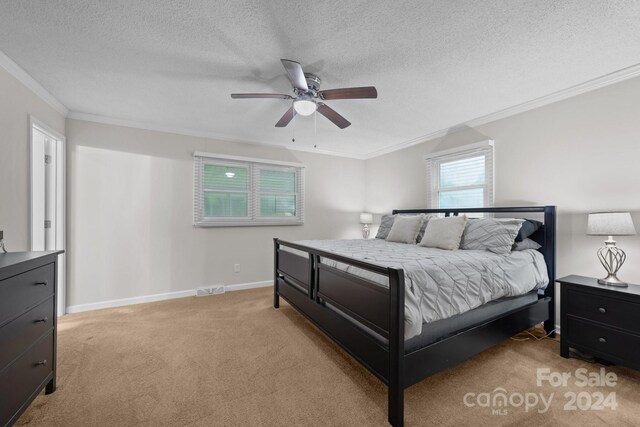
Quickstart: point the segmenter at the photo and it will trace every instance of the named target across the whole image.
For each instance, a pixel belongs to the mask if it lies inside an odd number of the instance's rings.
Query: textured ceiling
[[[333,150],[346,154],[365,155],[581,83],[640,62],[640,1],[513,1],[348,1],[274,1],[148,0],[20,1],[0,1],[0,49],[72,111],[172,128],[186,129],[234,140]],[[380,97],[376,100],[326,101],[353,124],[341,131],[320,115],[314,130],[314,117],[300,118],[283,130],[273,126],[289,106],[285,100],[231,100],[231,92],[290,92],[290,87],[279,58],[298,60],[307,72],[317,73],[323,80],[322,89],[375,84]]]

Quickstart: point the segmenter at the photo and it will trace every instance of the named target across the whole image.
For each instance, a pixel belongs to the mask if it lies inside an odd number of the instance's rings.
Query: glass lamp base
[[[370,230],[368,224],[364,224],[362,230],[363,239],[368,239],[370,234]]]

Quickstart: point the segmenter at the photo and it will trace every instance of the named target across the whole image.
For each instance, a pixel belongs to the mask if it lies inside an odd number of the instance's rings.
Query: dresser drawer
[[[569,289],[567,293],[567,300],[564,306],[567,314],[603,323],[609,325],[640,333],[640,303],[636,303],[592,293]]]
[[[574,344],[579,346],[583,350],[590,350],[622,359],[635,362],[638,358],[638,348],[640,348],[640,336],[623,332],[603,326],[569,317],[567,318],[567,334],[569,345]]]
[[[35,392],[39,392],[41,386],[53,369],[53,334],[49,333],[32,346],[27,352],[13,363],[0,372],[0,412],[0,420],[9,420],[20,410],[21,406],[29,402],[29,397]]]
[[[0,328],[0,364],[0,370],[21,354],[34,342],[52,328],[54,317],[54,298],[52,297]]]
[[[27,309],[48,298],[54,294],[55,278],[55,264],[51,263],[9,278],[4,280],[0,281],[0,325],[22,313]]]

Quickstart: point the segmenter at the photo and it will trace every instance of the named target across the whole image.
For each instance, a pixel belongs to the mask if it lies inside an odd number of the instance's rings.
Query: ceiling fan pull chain
[[[293,119],[292,134],[292,142],[295,142],[295,132],[297,121],[297,115],[294,115]]]

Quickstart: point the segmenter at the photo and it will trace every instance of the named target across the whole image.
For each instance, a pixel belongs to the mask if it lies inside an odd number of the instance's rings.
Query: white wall
[[[495,206],[538,205],[558,205],[557,277],[569,274],[605,276],[595,253],[605,238],[585,236],[587,212],[618,209],[632,211],[636,229],[640,231],[640,118],[638,103],[640,99],[640,78],[636,78],[472,129],[465,130],[366,161],[366,209],[376,213],[385,213],[394,208],[419,208],[427,205],[427,189],[424,154],[488,139],[495,139]],[[627,252],[628,259],[618,277],[640,284],[640,236],[618,237],[618,245]]]
[[[4,68],[0,67],[0,230],[4,230],[4,240],[9,251],[24,251],[30,249],[30,219],[29,210],[30,202],[29,179],[29,158],[30,154],[29,141],[29,118],[30,114],[61,134],[65,131],[65,118],[7,72]]]
[[[67,120],[68,171],[68,305],[73,306],[110,300],[186,290],[206,285],[247,283],[270,280],[273,274],[273,237],[296,240],[361,237],[358,216],[364,207],[364,161],[262,146],[215,141],[206,139],[74,120]],[[193,209],[193,150],[303,163],[306,167],[306,219],[304,226],[196,228],[192,227]],[[241,273],[233,273],[234,263],[241,263]]]

